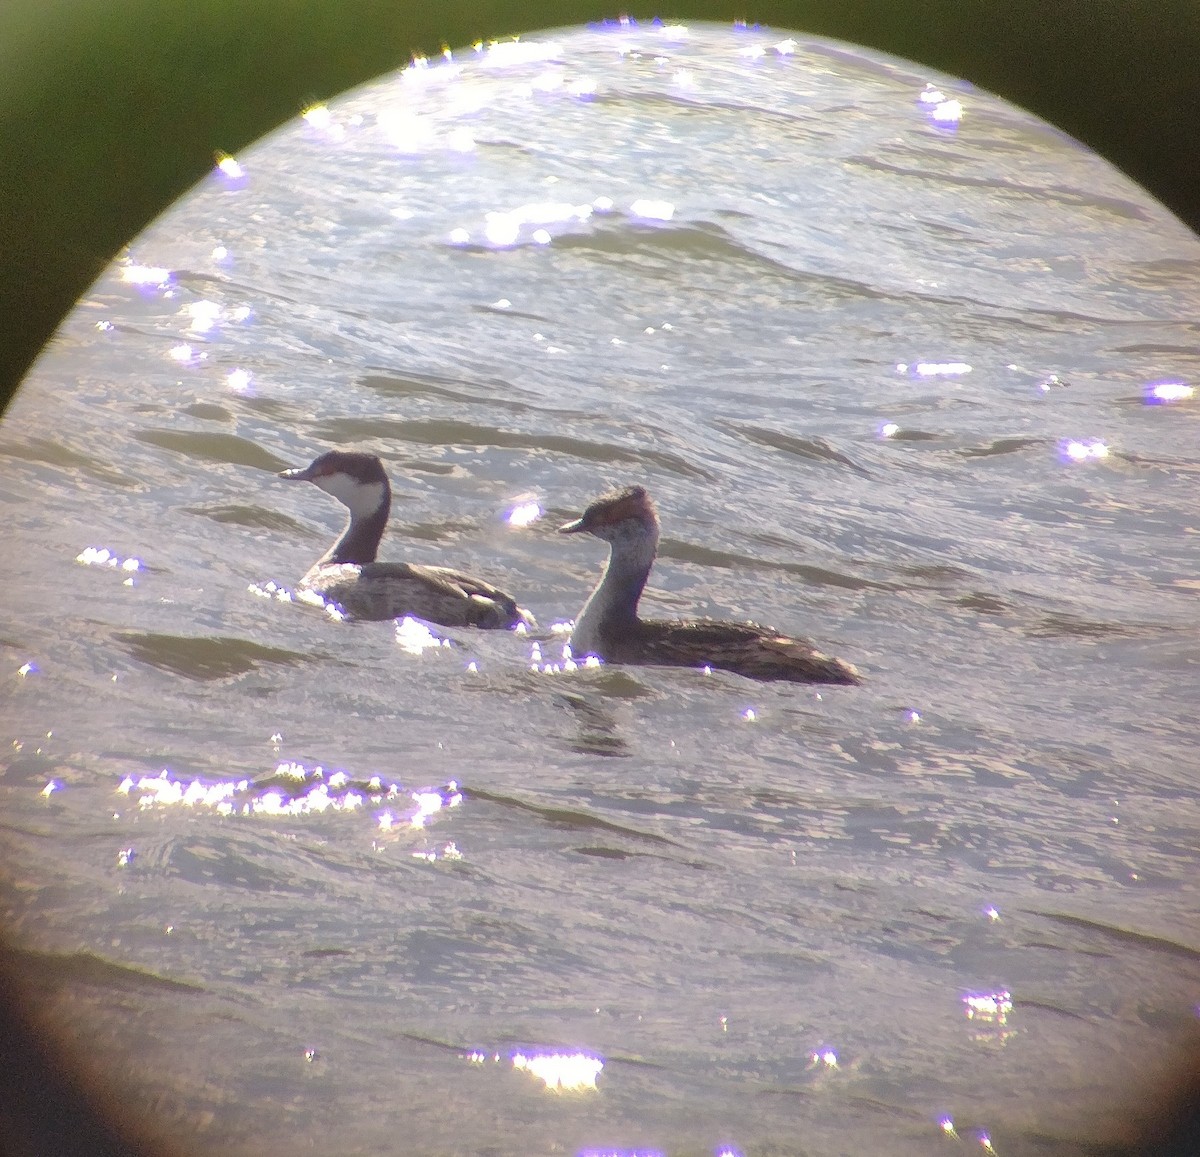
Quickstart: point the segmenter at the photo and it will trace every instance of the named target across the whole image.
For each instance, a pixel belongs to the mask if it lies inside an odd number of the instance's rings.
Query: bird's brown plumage
[[[590,533],[610,544],[610,557],[604,575],[577,618],[572,642],[579,654],[593,654],[607,662],[668,666],[711,667],[757,679],[853,685],[863,680],[853,665],[820,651],[806,641],[786,636],[773,629],[752,623],[736,623],[713,620],[643,620],[637,614],[638,601],[654,561],[660,527],[654,503],[643,486],[632,486],[603,495],[591,503],[580,517],[560,528],[562,533]]]

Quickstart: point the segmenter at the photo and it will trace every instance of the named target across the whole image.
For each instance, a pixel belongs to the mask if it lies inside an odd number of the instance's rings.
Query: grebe
[[[579,519],[560,527],[560,534],[587,532],[610,543],[610,555],[604,574],[575,621],[570,647],[577,658],[592,654],[607,662],[718,668],[756,679],[816,683],[859,684],[862,678],[852,665],[817,650],[807,642],[790,638],[764,626],[708,620],[641,620],[637,614],[638,602],[654,562],[659,538],[659,522],[653,502],[644,487],[634,486],[604,495],[592,502]]]
[[[319,595],[325,602],[335,604],[350,618],[378,620],[410,615],[446,626],[475,626],[485,628],[511,628],[520,623],[533,624],[533,618],[515,603],[512,597],[486,582],[447,567],[376,562],[377,549],[389,518],[391,495],[389,482],[380,458],[361,452],[329,451],[306,467],[282,471],[279,478],[309,481],[347,506],[351,514],[345,530],[329,551],[312,566],[301,581],[301,590]]]

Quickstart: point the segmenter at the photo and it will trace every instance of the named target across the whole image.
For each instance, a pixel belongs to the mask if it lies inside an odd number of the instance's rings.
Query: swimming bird
[[[603,495],[591,503],[579,518],[559,528],[561,534],[589,533],[610,544],[610,555],[602,577],[576,619],[570,645],[576,659],[592,654],[607,662],[652,665],[718,668],[756,679],[812,683],[859,684],[863,679],[852,665],[815,649],[811,644],[757,624],[707,620],[645,620],[638,617],[638,603],[656,557],[660,526],[654,503],[645,489],[637,485]]]
[[[409,615],[445,626],[473,626],[500,629],[535,622],[509,595],[481,579],[447,567],[376,561],[378,547],[390,514],[391,488],[381,459],[366,453],[334,450],[321,455],[306,467],[281,471],[279,478],[311,482],[343,503],[350,511],[349,521],[341,537],[304,575],[299,588],[339,607],[350,619],[379,620]]]

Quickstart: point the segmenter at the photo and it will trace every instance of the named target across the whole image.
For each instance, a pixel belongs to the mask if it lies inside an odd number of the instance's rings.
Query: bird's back
[[[328,603],[337,604],[348,617],[367,620],[391,619],[409,615],[445,626],[474,626],[486,628],[505,628],[534,621],[509,595],[487,582],[450,568],[400,563],[373,562],[364,564],[322,564],[315,567],[304,577],[302,587],[319,595]]]
[[[603,641],[601,658],[607,661],[648,665],[710,667],[760,680],[853,685],[863,682],[854,666],[822,652],[804,640],[789,638],[769,628],[752,623],[741,624],[708,620],[639,620],[630,632]]]

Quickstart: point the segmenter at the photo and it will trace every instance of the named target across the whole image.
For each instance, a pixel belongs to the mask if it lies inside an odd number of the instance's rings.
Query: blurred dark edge
[[[4,403],[63,316],[124,244],[211,168],[216,149],[233,153],[310,104],[398,67],[416,52],[619,15],[728,22],[739,18],[867,45],[969,80],[1038,114],[1103,154],[1195,229],[1200,221],[1200,67],[1200,3],[1182,0],[766,0],[750,10],[723,0],[693,0],[667,8],[596,9],[570,0],[493,0],[405,6],[394,0],[280,0],[260,5],[224,0],[6,0],[0,6],[0,386]],[[113,1090],[101,1092],[75,1059],[66,1065],[48,1026],[38,1018],[34,990],[23,987],[7,953],[0,951],[0,1154],[148,1154],[142,1124],[115,1113]],[[1114,1139],[1104,1154],[1200,1155],[1200,1048],[1193,1048],[1169,1073],[1147,1074],[1145,1088],[1129,1088],[1133,1118],[1160,1122],[1152,1137]]]
[[[60,1044],[52,1030],[38,1019],[38,1009],[44,1002],[45,990],[23,979],[19,958],[0,944],[0,1154],[4,1157],[176,1157],[176,1151],[149,1143],[144,1137],[145,1123],[130,1118],[119,1102],[121,1093],[102,1087],[86,1066],[86,1059],[74,1057]]]
[[[212,167],[214,150],[235,152],[307,105],[400,66],[415,52],[465,46],[479,39],[587,21],[606,13],[573,0],[482,0],[407,5],[395,0],[276,0],[252,5],[230,0],[2,0],[0,10],[0,380],[4,402],[57,324],[123,244]],[[729,22],[738,17],[869,45],[968,79],[1034,112],[1097,150],[1195,228],[1200,220],[1198,125],[1200,93],[1200,5],[1194,0],[763,0],[750,11],[739,0],[684,0],[658,15]],[[657,10],[634,3],[628,14],[651,19]]]

